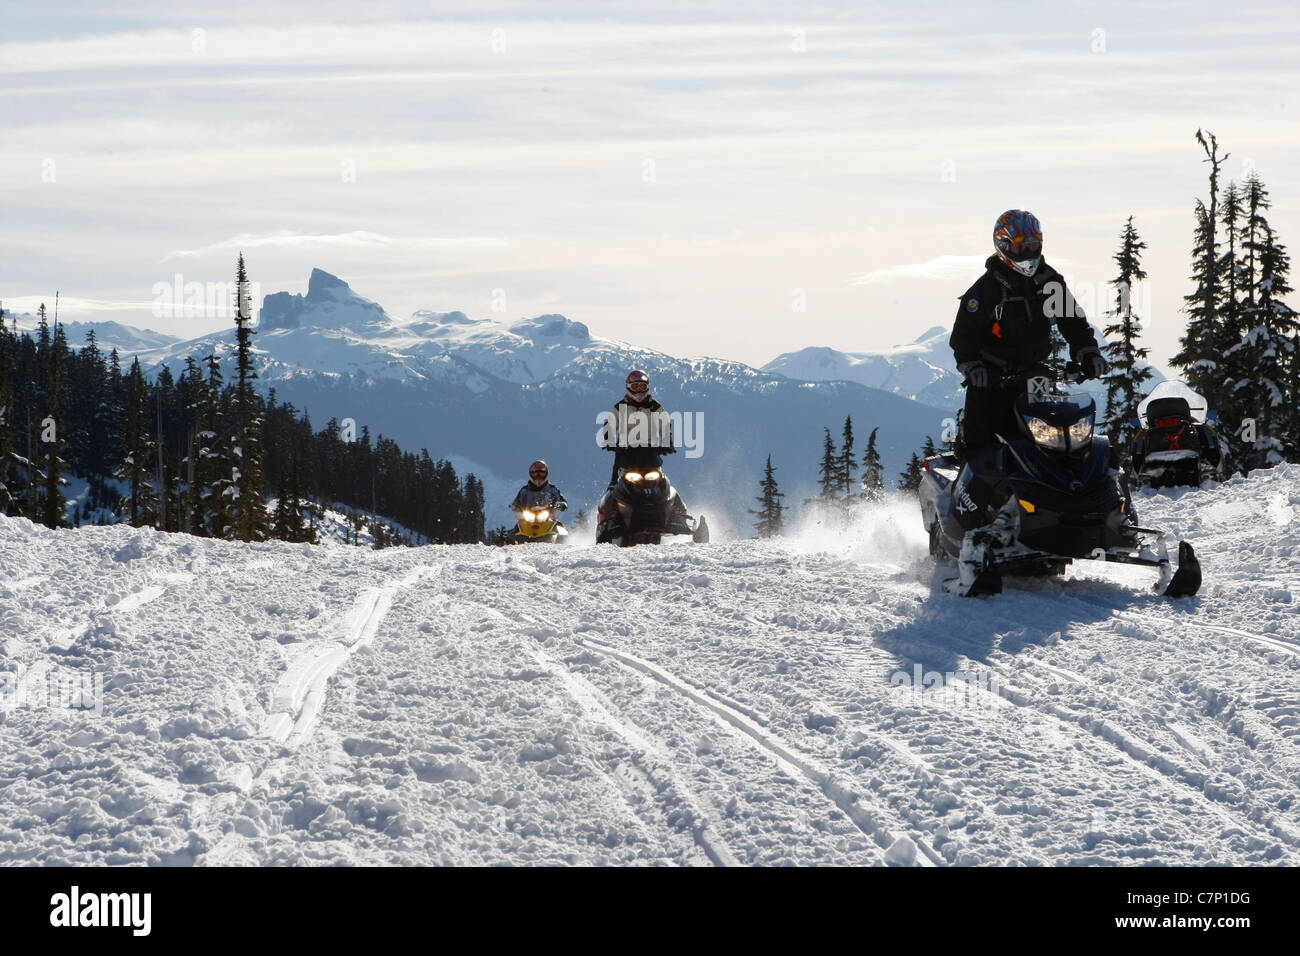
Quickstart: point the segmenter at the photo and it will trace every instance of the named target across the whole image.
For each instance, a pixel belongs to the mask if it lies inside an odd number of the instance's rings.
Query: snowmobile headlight
[[[543,522],[548,519],[550,512],[547,508],[536,512],[536,516],[535,520],[538,522]]]
[[[1053,425],[1037,417],[1026,416],[1025,421],[1027,429],[1036,444],[1052,450],[1064,451],[1066,447],[1065,430],[1059,426]]]
[[[1069,426],[1069,436],[1071,446],[1077,448],[1090,443],[1093,434],[1094,424],[1091,418],[1084,418]]]
[[[629,471],[624,474],[624,478],[629,482],[634,483],[640,482],[643,477],[641,473]]]
[[[534,512],[526,509],[522,511],[522,516],[526,521],[531,522],[536,521]]]
[[[658,470],[647,472],[644,476],[645,480],[653,482],[660,480],[661,474]]]

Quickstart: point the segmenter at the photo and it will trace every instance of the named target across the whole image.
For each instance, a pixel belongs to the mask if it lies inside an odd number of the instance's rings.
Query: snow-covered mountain
[[[1300,465],[1286,465],[1204,490],[1138,494],[1143,523],[1174,529],[1197,545],[1207,581],[1196,599],[1173,602],[1150,593],[1151,569],[1081,561],[1059,580],[1010,580],[999,597],[974,602],[945,594],[913,500],[868,507],[842,535],[813,530],[779,539],[651,548],[434,546],[376,551],[279,543],[242,544],[119,526],[57,531],[0,516],[0,865],[850,865],[1293,866],[1300,864],[1299,637],[1296,618]]]
[[[851,353],[824,347],[811,347],[783,354],[763,366],[763,370],[801,381],[817,382],[839,380],[855,382],[943,408],[960,404],[960,378],[952,367],[952,354],[948,344],[950,329],[935,325],[910,343],[885,350]]]
[[[811,347],[783,354],[763,366],[763,370],[806,382],[851,381],[945,409],[955,409],[964,404],[964,393],[948,341],[951,331],[949,327],[935,325],[912,342],[889,349],[864,352],[844,352],[825,347]],[[1074,389],[1094,397],[1100,415],[1104,415],[1106,407],[1106,389],[1099,382],[1089,382]],[[1148,389],[1166,379],[1159,369],[1151,366],[1152,376],[1144,386]],[[1105,341],[1101,331],[1094,326],[1094,332],[1099,342]]]
[[[70,348],[77,350],[85,346],[88,333],[94,331],[98,347],[106,356],[116,347],[120,356],[140,353],[145,351],[159,349],[180,341],[179,337],[147,329],[140,329],[114,321],[74,321],[61,323]],[[12,317],[20,331],[35,331],[39,323],[38,317],[27,312]]]
[[[490,506],[489,521],[505,521],[505,504],[526,478],[526,464],[539,456],[551,462],[553,477],[577,507],[591,507],[609,477],[610,455],[596,447],[597,415],[620,399],[627,370],[639,366],[652,376],[654,395],[671,411],[702,417],[701,456],[678,454],[667,466],[691,505],[707,514],[723,512],[736,522],[745,521],[765,458],[770,454],[791,504],[812,491],[824,426],[838,433],[846,416],[852,415],[862,440],[869,428],[880,425],[879,445],[887,468],[896,474],[927,434],[939,435],[945,412],[908,398],[853,382],[802,383],[735,362],[709,358],[681,359],[639,346],[593,336],[585,325],[554,314],[508,322],[451,312],[422,311],[401,322],[333,276],[319,269],[312,272],[306,294],[277,293],[264,297],[255,344],[260,384],[309,413],[318,429],[330,418],[354,420],[416,452],[425,447],[484,479]],[[165,363],[177,371],[187,356],[230,355],[235,344],[233,329],[147,351],[141,359],[155,370]]]

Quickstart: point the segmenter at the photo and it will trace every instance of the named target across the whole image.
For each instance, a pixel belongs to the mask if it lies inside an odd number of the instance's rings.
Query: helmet
[[[638,404],[644,403],[649,396],[650,384],[649,376],[643,371],[634,369],[627,377],[625,384],[627,399],[632,402]]]
[[[995,224],[993,235],[995,250],[999,258],[1008,266],[1025,276],[1033,276],[1037,271],[1041,262],[1042,242],[1042,230],[1038,219],[1026,210],[1012,209],[1003,213]]]
[[[535,484],[542,484],[546,482],[549,476],[549,470],[547,464],[544,460],[535,460],[529,467],[529,472],[530,480]]]

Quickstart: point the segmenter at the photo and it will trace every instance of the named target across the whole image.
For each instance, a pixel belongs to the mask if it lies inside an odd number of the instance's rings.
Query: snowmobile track
[[[282,744],[290,750],[297,750],[309,736],[322,705],[329,680],[356,650],[373,640],[397,593],[412,586],[422,578],[438,570],[435,566],[423,566],[384,586],[364,590],[341,620],[339,638],[309,645],[289,666],[272,693],[271,711],[262,727],[262,735]]]
[[[1079,728],[1113,745],[1137,766],[1168,787],[1192,792],[1210,813],[1216,816],[1229,828],[1263,831],[1292,847],[1300,846],[1300,835],[1276,820],[1256,821],[1257,810],[1248,799],[1239,804],[1228,801],[1222,791],[1214,784],[1210,774],[1186,766],[1162,754],[1155,745],[1110,720],[1078,714],[1053,703],[1033,704],[1033,695],[1017,689],[1009,680],[1014,676],[1002,668],[996,668],[1008,677],[993,692],[1012,703],[1055,718],[1065,725]],[[1065,677],[1070,672],[1057,668],[1049,669],[1059,677]],[[1184,745],[1195,756],[1201,759],[1195,750]],[[1076,675],[1068,678],[1083,683]]]
[[[865,834],[884,850],[890,848],[898,839],[878,821],[873,814],[857,804],[859,794],[847,784],[809,759],[796,753],[785,743],[759,726],[747,715],[715,699],[654,664],[592,638],[585,637],[580,640],[584,646],[607,656],[628,668],[665,685],[711,713],[714,718],[744,735],[763,750],[794,778],[803,777],[815,785]],[[920,853],[915,860],[920,866],[946,865],[944,860],[923,840],[909,833],[908,837]]]
[[[652,792],[659,793],[665,782],[681,796],[691,815],[694,841],[715,866],[739,866],[739,862],[721,835],[717,823],[701,809],[699,800],[672,769],[662,747],[648,739],[634,723],[616,716],[613,707],[595,687],[538,647],[534,651],[534,657],[539,665],[558,680],[588,719],[605,727],[625,742],[634,752],[633,767],[650,785]]]

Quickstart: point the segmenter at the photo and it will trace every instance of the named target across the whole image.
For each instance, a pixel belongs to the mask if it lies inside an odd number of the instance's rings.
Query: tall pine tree
[[[130,368],[124,428],[125,456],[115,475],[127,488],[123,504],[128,521],[134,528],[154,523],[158,501],[151,461],[154,446],[149,427],[149,397],[148,388],[136,357]]]
[[[241,252],[238,260],[236,282],[236,377],[230,398],[233,431],[231,453],[231,463],[233,467],[230,509],[232,519],[228,534],[242,541],[259,541],[267,538],[270,526],[265,499],[266,480],[263,467],[262,422],[262,401],[252,384],[258,375],[253,365],[251,340],[253,332],[249,286],[244,259]]]
[[[1195,206],[1196,226],[1194,235],[1192,280],[1195,284],[1194,290],[1185,297],[1185,310],[1189,318],[1185,333],[1180,342],[1181,349],[1171,360],[1171,364],[1183,370],[1188,384],[1207,398],[1211,408],[1219,408],[1224,397],[1219,378],[1219,340],[1218,317],[1221,295],[1219,246],[1217,236],[1220,168],[1230,154],[1219,156],[1216,137],[1198,130],[1196,137],[1206,155],[1205,161],[1210,165],[1210,203],[1208,209],[1203,201],[1198,199]]]
[[[842,442],[835,463],[838,504],[847,513],[857,499],[856,486],[857,480],[856,473],[855,440],[852,425],[851,416],[847,416],[842,431]]]
[[[749,513],[756,517],[755,530],[759,538],[768,538],[781,535],[784,529],[784,506],[781,501],[783,495],[774,476],[775,469],[769,455],[766,461],[764,476],[760,484],[761,495],[756,499],[761,506],[758,510],[750,509]]]
[[[877,448],[877,439],[878,427],[872,429],[862,461],[863,474],[861,482],[862,496],[866,501],[875,502],[882,500],[884,493],[883,464]]]
[[[1119,268],[1118,276],[1109,283],[1116,289],[1115,308],[1108,313],[1114,321],[1104,329],[1105,351],[1111,370],[1102,378],[1106,388],[1106,413],[1107,430],[1112,446],[1120,456],[1126,456],[1136,433],[1134,422],[1138,417],[1137,407],[1144,391],[1141,385],[1152,377],[1152,370],[1144,363],[1150,351],[1137,345],[1141,329],[1139,318],[1133,311],[1134,286],[1148,276],[1141,266],[1141,252],[1147,246],[1139,237],[1130,215],[1120,237],[1120,247],[1113,258]]]

